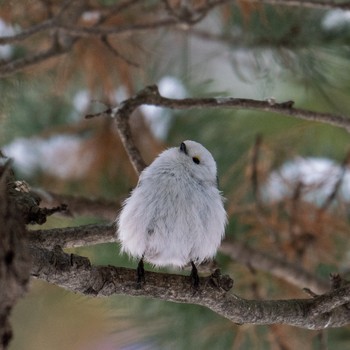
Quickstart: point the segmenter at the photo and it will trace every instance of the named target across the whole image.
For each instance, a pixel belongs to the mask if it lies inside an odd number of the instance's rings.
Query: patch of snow
[[[68,135],[56,135],[47,139],[35,138],[26,139],[24,138],[18,138],[9,144],[2,147],[3,153],[14,160],[14,167],[26,176],[30,176],[39,171],[55,176],[62,179],[78,179],[83,177],[88,170],[92,160],[91,155],[83,151],[82,141],[79,137]]]
[[[292,197],[299,183],[302,185],[302,196],[304,200],[316,203],[323,203],[333,191],[339,179],[344,175],[339,191],[339,193],[345,201],[350,201],[350,174],[349,170],[344,171],[341,166],[337,164],[333,161],[325,158],[303,158],[299,157],[286,163],[278,170],[272,172],[267,181],[262,189],[262,194],[264,199],[272,202],[281,200]]]
[[[14,27],[8,24],[2,19],[0,17],[0,36],[11,36],[15,35],[17,31],[16,31]],[[11,58],[13,51],[13,46],[9,44],[4,44],[6,45],[0,45],[0,58],[4,59],[6,60]]]
[[[95,11],[93,10],[91,11],[85,11],[82,15],[82,17],[83,21],[88,22],[96,23],[101,17],[101,13],[99,11]]]
[[[335,9],[327,12],[322,21],[321,25],[324,30],[335,30],[343,28],[345,26],[350,26],[350,11],[347,10]]]
[[[76,110],[81,113],[86,112],[91,102],[91,96],[89,91],[87,90],[80,90],[74,95],[73,100],[73,105]]]

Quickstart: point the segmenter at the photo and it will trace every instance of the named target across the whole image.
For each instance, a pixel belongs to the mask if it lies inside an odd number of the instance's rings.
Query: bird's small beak
[[[187,155],[188,155],[187,148],[184,142],[183,141],[180,145],[180,151]]]

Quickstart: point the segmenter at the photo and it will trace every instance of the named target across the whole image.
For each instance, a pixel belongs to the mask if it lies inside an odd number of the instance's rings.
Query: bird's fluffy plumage
[[[190,262],[199,263],[215,255],[223,237],[226,221],[226,214],[223,204],[223,199],[217,187],[217,173],[216,164],[210,152],[199,143],[192,141],[184,141],[179,148],[171,148],[163,152],[141,173],[138,185],[132,192],[130,197],[124,202],[122,210],[117,220],[118,228],[118,237],[123,251],[134,257],[139,258],[143,256],[145,260],[157,266],[171,265],[181,267]]]

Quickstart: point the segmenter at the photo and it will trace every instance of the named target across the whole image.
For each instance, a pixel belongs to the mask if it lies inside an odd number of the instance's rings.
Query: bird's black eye
[[[192,158],[192,159],[194,163],[199,164],[200,162],[199,158],[195,157]]]

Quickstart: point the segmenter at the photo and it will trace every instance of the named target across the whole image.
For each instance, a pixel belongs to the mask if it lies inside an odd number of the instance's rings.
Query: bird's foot
[[[145,283],[145,273],[143,259],[142,257],[139,262],[136,270],[137,276],[137,289],[139,289],[141,288],[143,283]]]
[[[190,276],[191,278],[191,283],[194,290],[197,291],[199,288],[199,281],[198,270],[192,260],[191,263],[192,268]]]

